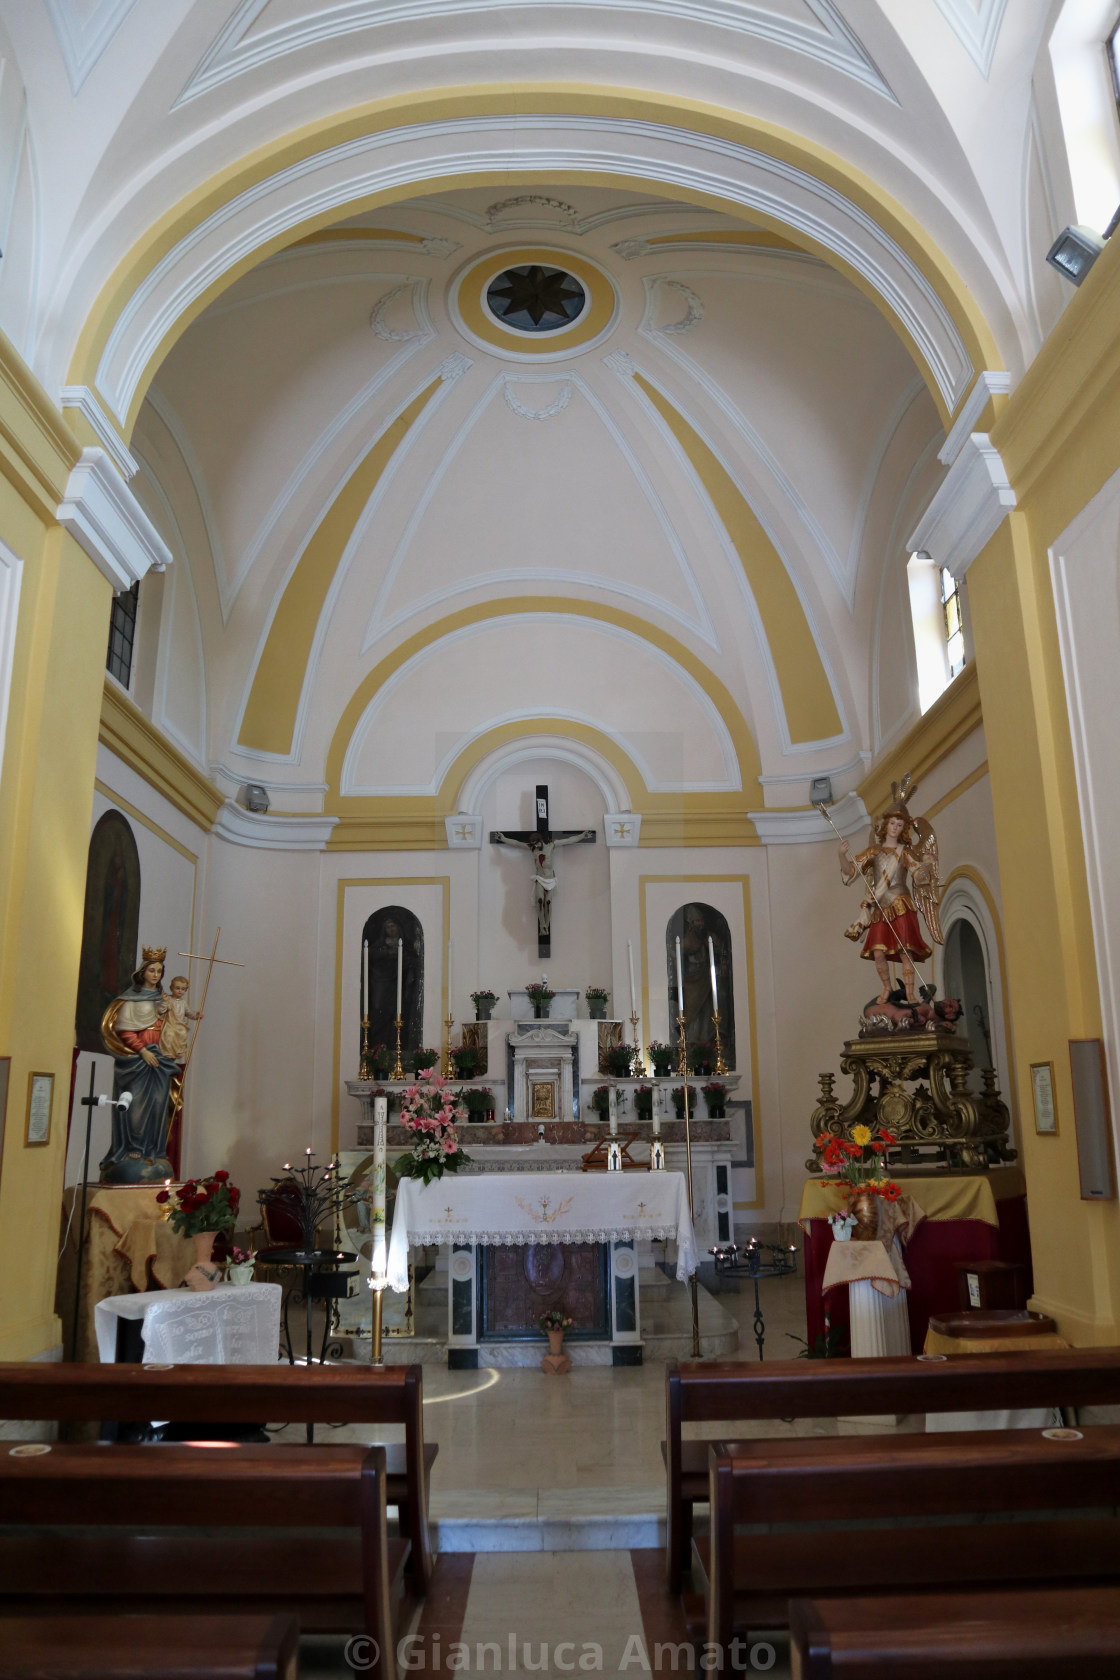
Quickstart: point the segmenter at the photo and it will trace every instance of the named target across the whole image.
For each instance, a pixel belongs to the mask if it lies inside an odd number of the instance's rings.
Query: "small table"
[[[306,1362],[309,1367],[314,1363],[312,1319],[314,1301],[321,1300],[325,1302],[348,1294],[349,1280],[358,1274],[354,1271],[340,1271],[340,1266],[355,1262],[357,1253],[332,1249],[303,1250],[282,1248],[270,1248],[258,1252],[256,1258],[261,1264],[302,1269],[306,1332]],[[295,1364],[295,1358],[289,1323],[289,1309],[292,1290],[284,1295],[283,1312],[283,1326],[289,1364]],[[325,1361],[330,1331],[330,1313],[328,1308],[319,1358],[320,1364]],[[308,1425],[308,1441],[312,1440],[312,1425]]]
[[[119,1328],[130,1320],[139,1320],[144,1357],[147,1362],[225,1364],[270,1364],[276,1359],[279,1331],[281,1290],[277,1284],[254,1283],[238,1287],[223,1283],[206,1292],[163,1290],[107,1297],[95,1305],[95,1324],[100,1362],[116,1362],[119,1356]]]

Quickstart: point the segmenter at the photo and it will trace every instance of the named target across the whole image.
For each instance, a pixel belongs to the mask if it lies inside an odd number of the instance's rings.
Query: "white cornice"
[[[992,396],[1009,394],[1011,383],[1010,373],[982,371],[964,402],[944,443],[938,454],[938,459],[948,467],[957,459]]]
[[[329,816],[299,816],[250,813],[231,800],[227,800],[219,810],[213,829],[214,834],[230,843],[262,849],[293,851],[323,851],[339,818]]]
[[[934,0],[937,7],[986,80],[989,76],[1000,29],[1008,0]]]
[[[816,843],[835,839],[835,835],[816,807],[800,810],[747,812],[763,844]],[[867,830],[870,820],[862,799],[857,793],[851,792],[829,807],[829,815],[842,836],[846,838]]]
[[[92,390],[87,386],[67,386],[60,391],[60,408],[75,408],[87,422],[125,480],[132,479],[138,469],[138,462],[126,446]]]
[[[948,568],[958,580],[964,577],[972,563],[997,530],[1008,512],[1017,504],[1000,456],[985,433],[972,433],[958,455],[908,542],[908,552],[926,551],[938,565]]]
[[[103,449],[88,446],[71,472],[65,498],[56,511],[58,522],[73,535],[118,593],[129,588],[150,570],[161,571],[172,561],[171,551]]]

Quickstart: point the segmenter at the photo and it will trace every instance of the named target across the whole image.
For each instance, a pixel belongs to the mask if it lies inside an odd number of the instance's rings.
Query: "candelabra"
[[[678,1059],[678,1069],[683,1085],[687,1183],[690,1220],[694,1221],[693,1178],[691,1148],[689,1087],[688,1080],[688,1053],[684,1012],[682,1006],[677,1015],[677,1022],[679,1038]],[[698,1284],[695,1272],[689,1280],[692,1312],[692,1358],[701,1358],[699,1326]]]
[[[445,1020],[446,1034],[446,1042],[443,1061],[443,1075],[449,1079],[452,1073],[451,1050],[452,1033],[454,1020],[450,1010]]]
[[[634,1077],[640,1079],[644,1079],[647,1072],[641,1046],[638,1028],[639,1020],[637,1013],[632,1013],[630,1019],[632,1030],[634,1047],[632,1064]]]
[[[404,1081],[404,1072],[401,1059],[402,1016],[399,1012],[395,1018],[396,1042],[396,1057],[390,1078],[394,1081]]]
[[[362,1020],[362,1050],[359,1073],[359,1079],[363,1081],[374,1079],[374,1072],[370,1053],[369,1034],[369,1017],[367,1013]]]
[[[728,1069],[723,1057],[720,1032],[720,1024],[721,1018],[718,1011],[713,1011],[713,1021],[715,1036],[716,1057],[714,1071],[716,1075],[723,1075],[727,1073]]]
[[[302,1251],[309,1254],[317,1248],[319,1229],[330,1220],[332,1239],[336,1241],[343,1213],[355,1203],[358,1194],[344,1184],[337,1156],[324,1166],[315,1165],[313,1153],[308,1147],[302,1166],[294,1167],[286,1161],[282,1177],[272,1176],[272,1183],[276,1188],[271,1191],[261,1190],[257,1196],[262,1208],[282,1211],[297,1221],[301,1231]]]
[[[746,1277],[753,1281],[755,1299],[753,1321],[753,1329],[760,1362],[763,1358],[765,1327],[759,1292],[759,1278],[788,1275],[796,1271],[796,1245],[763,1244],[757,1238],[751,1238],[744,1249],[734,1242],[713,1247],[708,1251],[713,1255],[717,1277]]]

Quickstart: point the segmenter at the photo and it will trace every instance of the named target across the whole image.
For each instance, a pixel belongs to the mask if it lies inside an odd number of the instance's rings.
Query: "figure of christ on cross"
[[[538,957],[551,957],[551,922],[552,894],[557,884],[554,857],[556,848],[581,843],[595,843],[594,830],[570,831],[552,831],[549,827],[548,785],[542,784],[536,787],[535,799],[537,822],[536,830],[515,832],[491,831],[490,843],[513,846],[530,851],[534,871],[533,882],[538,934]]]

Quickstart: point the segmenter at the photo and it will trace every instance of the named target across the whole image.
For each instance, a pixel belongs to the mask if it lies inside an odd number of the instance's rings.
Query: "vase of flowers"
[[[226,1261],[227,1280],[234,1286],[245,1286],[253,1282],[255,1256],[252,1250],[233,1246]]]
[[[634,1051],[632,1046],[621,1044],[608,1047],[605,1054],[606,1070],[612,1077],[625,1079],[631,1075]]]
[[[675,1117],[682,1120],[685,1116],[685,1086],[677,1086],[672,1089],[670,1094],[674,1107]],[[694,1099],[696,1090],[689,1085],[688,1090],[689,1112],[690,1116],[694,1115],[695,1111]]]
[[[644,1083],[638,1085],[634,1091],[634,1100],[636,1116],[640,1119],[652,1119],[654,1094],[652,1085]]]
[[[498,1002],[498,995],[488,990],[482,990],[471,993],[471,998],[476,1010],[475,1019],[479,1022],[490,1020],[493,1006]]]
[[[604,1084],[595,1089],[590,1100],[590,1106],[599,1116],[601,1120],[606,1118],[609,1112],[609,1086]]]
[[[480,1053],[475,1046],[461,1046],[452,1049],[450,1055],[452,1070],[456,1078],[463,1080],[473,1079],[479,1071]]]
[[[603,1020],[606,1016],[606,1008],[609,997],[608,990],[592,986],[587,988],[585,992],[585,997],[588,1006],[589,1018],[595,1020]]]
[[[725,1107],[727,1088],[722,1082],[713,1080],[701,1086],[701,1090],[706,1102],[708,1118],[724,1118],[726,1112]]]
[[[562,1353],[564,1335],[574,1324],[574,1320],[561,1309],[548,1309],[538,1320],[540,1328],[548,1337],[551,1355],[558,1356]]]
[[[163,1207],[163,1216],[179,1235],[193,1239],[196,1259],[183,1280],[190,1289],[205,1291],[213,1287],[220,1274],[220,1268],[212,1264],[212,1251],[217,1233],[235,1228],[240,1200],[240,1190],[230,1182],[228,1171],[220,1170],[206,1178],[188,1181],[177,1187],[166,1185],[155,1198]]]
[[[651,1041],[647,1047],[655,1077],[663,1078],[671,1076],[673,1065],[673,1050],[669,1044],[661,1041]]]
[[[470,1160],[460,1146],[454,1123],[465,1118],[467,1110],[457,1103],[447,1081],[433,1068],[427,1068],[420,1073],[417,1083],[403,1090],[401,1105],[401,1121],[414,1138],[410,1150],[393,1164],[397,1177],[419,1178],[426,1186],[448,1171],[456,1172]]]
[[[394,1056],[385,1043],[379,1043],[370,1048],[368,1062],[371,1078],[379,1081],[390,1077]]]
[[[688,1047],[689,1072],[701,1076],[709,1076],[713,1073],[714,1059],[714,1045],[708,1041],[698,1040]]]
[[[535,1018],[540,1019],[548,1018],[551,1002],[556,994],[545,981],[530,983],[526,988],[526,992],[533,1006]]]
[[[412,1054],[413,1067],[417,1075],[436,1066],[441,1058],[439,1049],[421,1046],[415,1049]]]
[[[820,1154],[824,1171],[843,1187],[847,1200],[847,1212],[855,1219],[850,1235],[856,1241],[875,1240],[878,1236],[881,1201],[896,1201],[901,1193],[900,1186],[887,1177],[885,1156],[897,1139],[883,1128],[875,1136],[867,1125],[859,1124],[852,1128],[851,1140],[831,1136]]]

